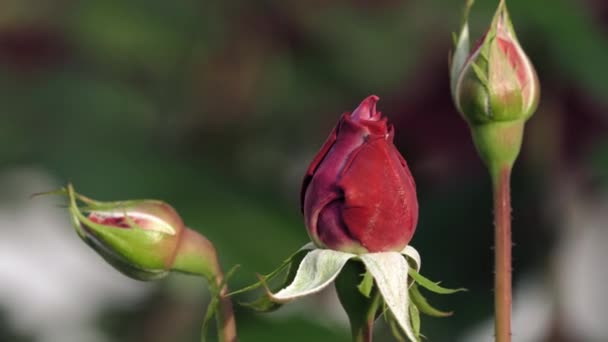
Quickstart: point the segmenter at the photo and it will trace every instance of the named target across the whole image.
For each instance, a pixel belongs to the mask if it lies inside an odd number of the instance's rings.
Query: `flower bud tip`
[[[360,103],[360,105],[351,113],[351,118],[356,121],[366,120],[371,121],[376,121],[380,119],[381,114],[376,111],[376,104],[379,100],[379,97],[375,95],[370,95]]]

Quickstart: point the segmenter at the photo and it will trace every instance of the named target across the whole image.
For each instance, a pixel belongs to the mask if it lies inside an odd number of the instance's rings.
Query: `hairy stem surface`
[[[510,185],[511,166],[505,166],[492,175],[493,181],[495,228],[495,246],[494,250],[495,254],[495,296],[494,300],[495,306],[495,338],[497,342],[511,342],[511,336],[512,285],[512,255],[511,210]]]

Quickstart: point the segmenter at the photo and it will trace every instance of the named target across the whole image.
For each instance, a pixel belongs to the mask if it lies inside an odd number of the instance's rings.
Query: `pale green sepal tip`
[[[450,78],[451,92],[455,100],[456,98],[456,87],[458,80],[459,76],[466,61],[469,55],[470,50],[469,33],[468,25],[466,23],[461,30],[460,34],[458,35],[456,48],[452,57],[451,62]]]
[[[421,266],[421,258],[419,252],[413,247],[409,245],[408,244],[400,253],[403,255],[409,258],[409,260],[413,261],[414,263],[414,268],[418,271],[420,270]]]
[[[471,8],[474,2],[473,0],[468,0],[464,8],[461,28],[459,33],[455,39],[455,50],[451,60],[450,66],[451,92],[455,100],[455,94],[456,84],[462,69],[470,53],[470,42],[468,22],[468,16]]]

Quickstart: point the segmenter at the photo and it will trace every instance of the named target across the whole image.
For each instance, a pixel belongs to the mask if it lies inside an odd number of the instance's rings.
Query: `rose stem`
[[[511,342],[511,336],[512,284],[512,263],[511,210],[510,187],[511,166],[505,166],[492,173],[494,202],[495,230],[495,246],[494,250],[495,254],[495,290],[494,294],[495,310],[495,338],[496,342]]]
[[[218,332],[218,342],[236,342],[237,340],[236,327],[231,299],[227,296],[228,292],[228,288],[226,284],[223,284],[223,275],[221,272],[216,278],[216,286],[223,286],[220,291],[219,296],[220,300],[219,305],[219,309],[216,315],[216,320]]]
[[[373,300],[371,305],[369,309],[366,314],[365,319],[357,325],[351,323],[352,336],[353,342],[372,342],[373,332],[374,323],[376,318],[376,313],[379,307],[380,301],[380,293],[376,290],[373,296]]]
[[[217,326],[218,342],[237,342],[236,326],[232,303],[228,293],[228,288],[224,280],[225,276],[220,265],[216,250],[213,244],[207,238],[190,228],[186,228],[183,232],[173,266],[172,270],[199,275],[207,279],[210,286],[219,289],[219,303],[217,312],[215,313]],[[205,336],[200,336],[203,341]]]
[[[365,296],[359,289],[357,285],[362,282],[362,275],[366,273],[366,269],[361,262],[349,261],[344,267],[336,279],[335,284],[339,300],[348,316],[351,328],[352,338],[352,342],[371,342],[373,335],[373,328],[377,313],[381,303],[381,297],[379,292],[375,286],[372,287],[369,297]]]

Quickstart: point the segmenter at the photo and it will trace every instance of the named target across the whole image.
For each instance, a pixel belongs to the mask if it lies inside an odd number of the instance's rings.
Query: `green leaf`
[[[416,271],[410,268],[409,270],[409,274],[415,281],[417,283],[428,290],[435,293],[442,294],[450,294],[463,291],[468,291],[464,288],[452,289],[441,287],[438,282],[436,283],[421,275]]]
[[[377,253],[363,254],[359,256],[365,265],[367,269],[372,275],[384,301],[392,313],[399,326],[410,340],[416,341],[416,336],[411,325],[408,309],[409,307],[408,284],[408,271],[409,267],[408,263],[400,253],[394,252]]]
[[[431,306],[421,293],[416,283],[409,289],[410,293],[410,298],[412,302],[417,308],[421,312],[427,315],[434,317],[446,317],[451,316],[454,312],[447,312],[441,311]]]

